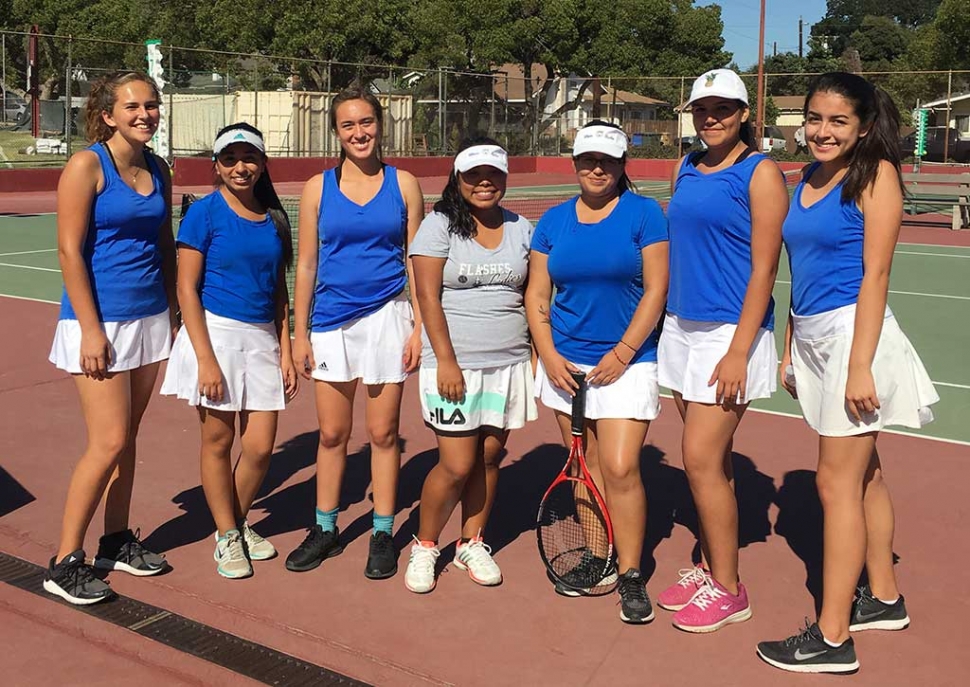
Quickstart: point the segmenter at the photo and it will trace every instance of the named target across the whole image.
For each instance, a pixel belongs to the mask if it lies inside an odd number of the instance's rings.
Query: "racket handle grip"
[[[582,436],[585,426],[585,405],[587,385],[586,382],[586,374],[582,372],[571,373],[572,378],[578,384],[578,388],[575,392],[572,403],[571,432],[573,436]]]

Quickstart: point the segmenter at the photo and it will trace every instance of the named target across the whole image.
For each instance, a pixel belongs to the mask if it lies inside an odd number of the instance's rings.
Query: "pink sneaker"
[[[688,569],[679,570],[680,579],[675,583],[660,593],[657,599],[659,606],[669,611],[678,611],[688,604],[702,587],[710,575],[699,566]]]
[[[672,622],[675,627],[688,632],[701,633],[713,632],[728,624],[742,622],[750,618],[752,614],[745,587],[739,582],[738,587],[739,592],[737,596],[732,595],[714,579],[709,577],[702,587],[685,607],[673,615]]]

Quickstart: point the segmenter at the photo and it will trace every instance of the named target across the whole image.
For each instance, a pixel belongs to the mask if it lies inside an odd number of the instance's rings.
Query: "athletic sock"
[[[898,601],[899,600],[899,596],[898,596],[892,600],[887,600],[880,598],[877,597],[880,602],[886,605],[895,605]]]
[[[331,532],[335,531],[339,508],[335,508],[328,511],[321,511],[320,509],[316,509],[315,513],[316,519],[316,523],[321,527],[324,532]]]
[[[394,515],[388,515],[386,516],[378,515],[375,510],[373,514],[373,533],[382,532],[391,535],[393,534]]]

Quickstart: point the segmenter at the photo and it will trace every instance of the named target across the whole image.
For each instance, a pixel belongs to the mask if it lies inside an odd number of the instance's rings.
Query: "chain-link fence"
[[[329,121],[329,108],[336,93],[353,82],[363,84],[379,99],[384,109],[383,153],[390,156],[452,155],[465,137],[485,134],[501,142],[514,155],[568,155],[576,130],[596,118],[618,123],[630,137],[632,157],[674,158],[697,144],[692,118],[683,109],[694,75],[653,77],[549,75],[542,65],[499,64],[489,73],[310,60],[290,57],[161,46],[165,140],[155,145],[169,157],[207,155],[217,129],[236,121],[246,121],[263,130],[269,153],[276,156],[334,156],[340,147]],[[146,68],[145,44],[0,31],[0,83],[3,89],[3,110],[0,114],[0,165],[61,164],[72,152],[84,146],[84,104],[92,81],[109,70]],[[893,95],[908,125],[910,111],[919,104],[931,104],[937,126],[949,125],[970,142],[970,97],[959,97],[970,89],[970,71],[864,74]],[[761,145],[780,156],[797,153],[794,133],[801,126],[803,102],[811,74],[766,74],[764,81],[766,127]],[[757,76],[744,73],[755,118],[758,98]]]

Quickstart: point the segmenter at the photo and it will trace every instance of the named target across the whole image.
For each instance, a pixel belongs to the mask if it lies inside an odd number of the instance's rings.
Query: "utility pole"
[[[777,41],[774,41],[773,44],[773,53],[772,51],[773,56],[777,56]]]
[[[802,17],[799,17],[798,27],[799,37],[799,41],[798,54],[799,58],[803,58],[803,21]]]
[[[764,65],[765,43],[765,10],[766,0],[761,0],[760,5],[759,51],[757,86],[758,99],[757,104],[757,110],[755,122],[755,131],[758,149],[760,150],[761,142],[763,135],[765,105],[764,88]]]

